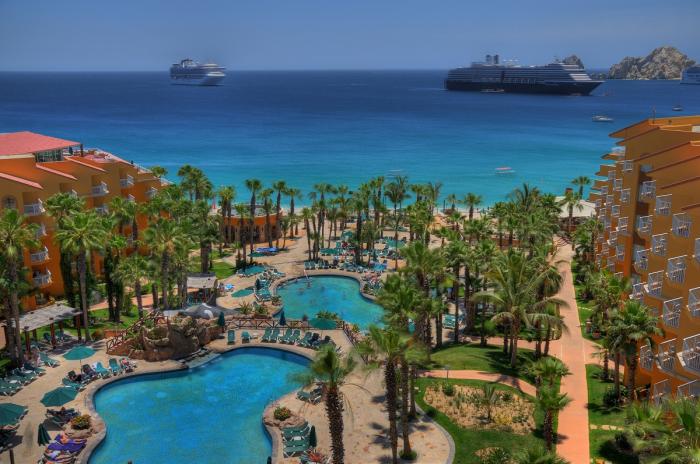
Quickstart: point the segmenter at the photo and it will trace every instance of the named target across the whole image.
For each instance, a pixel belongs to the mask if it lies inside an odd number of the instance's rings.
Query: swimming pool
[[[223,355],[203,366],[191,370],[140,376],[108,384],[97,393],[94,398],[96,409],[107,425],[108,435],[90,457],[90,464],[110,464],[131,461],[135,464],[218,462],[237,464],[264,462],[271,453],[271,442],[260,419],[267,404],[299,387],[289,376],[307,369],[308,359],[295,354],[268,348],[242,348]]]
[[[315,276],[310,278],[310,286],[305,279],[299,279],[282,285],[277,288],[277,294],[281,297],[285,313],[285,317],[289,319],[301,319],[305,314],[310,319],[314,317],[318,311],[325,310],[338,313],[342,319],[349,323],[358,324],[363,330],[368,328],[370,324],[380,324],[383,313],[382,307],[361,295],[359,284],[355,279],[336,276]]]

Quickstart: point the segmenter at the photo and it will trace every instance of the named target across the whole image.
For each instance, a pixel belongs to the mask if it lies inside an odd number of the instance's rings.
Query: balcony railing
[[[689,312],[692,317],[700,317],[700,287],[696,287],[689,290],[688,297],[688,305],[687,305]]]
[[[92,196],[97,197],[107,195],[109,192],[107,185],[105,182],[100,182],[100,184],[92,186],[91,188],[91,192]]]
[[[35,238],[38,240],[47,235],[46,227],[45,224],[41,223],[37,229],[35,234]]]
[[[645,344],[640,347],[639,355],[640,359],[640,367],[645,370],[651,371],[653,366],[654,356],[652,349],[648,344]]]
[[[146,191],[146,197],[149,199],[153,199],[157,193],[157,189],[156,189],[152,187]]]
[[[694,242],[694,254],[693,256],[695,260],[699,263],[700,263],[700,238],[696,238]]]
[[[657,234],[652,236],[651,243],[651,249],[654,254],[658,256],[665,256],[666,254],[668,240],[668,236],[667,232],[662,234]]]
[[[606,206],[612,206],[614,202],[614,195],[609,195],[611,194],[607,195],[606,196]]]
[[[635,268],[639,271],[646,271],[648,268],[648,249],[638,249],[635,253],[634,260],[634,264]]]
[[[631,160],[625,160],[623,163],[623,167],[622,169],[623,173],[629,173],[633,171],[633,161]]]
[[[646,235],[651,232],[652,224],[652,216],[638,216],[636,222],[636,226],[637,232],[641,235]]]
[[[625,246],[623,245],[617,245],[615,248],[615,256],[617,261],[624,261],[625,251]]]
[[[33,282],[36,287],[43,287],[52,284],[51,273],[52,272],[48,271],[46,273],[42,274],[37,274],[33,276]]]
[[[676,397],[681,398],[698,399],[700,396],[700,380],[693,380],[678,386],[677,389]]]
[[[623,185],[622,179],[615,179],[613,183],[613,190],[615,191],[619,191],[622,189],[622,185]]]
[[[664,271],[656,271],[658,272],[649,273],[648,275],[647,292],[649,295],[658,296],[661,294],[663,282],[663,277]]]
[[[30,256],[30,260],[32,264],[37,264],[42,263],[48,260],[49,256],[48,250],[45,246],[42,250],[35,252],[31,253]]]
[[[613,260],[609,260],[609,261],[607,264],[607,269],[610,273],[614,273],[615,271],[615,263]]]
[[[626,217],[622,217],[618,219],[617,228],[618,233],[625,234],[628,232],[628,218]]]
[[[685,369],[693,370],[700,373],[700,334],[697,334],[683,339],[683,349],[679,357],[682,364]]]
[[[609,237],[607,242],[609,246],[615,246],[617,245],[618,237],[618,232],[614,230],[610,230]]]
[[[131,175],[127,175],[125,178],[121,178],[120,181],[120,187],[123,189],[129,188],[133,187],[134,183],[134,179]]]
[[[668,194],[669,195],[661,195],[656,197],[655,212],[656,215],[665,216],[669,216],[671,211],[671,203],[672,195]]]
[[[610,250],[608,245],[607,244],[603,244],[601,248],[601,254],[605,256],[606,256],[609,254],[609,250]]]
[[[125,197],[127,201],[131,202],[135,202],[136,201],[134,195],[130,194]]]
[[[663,306],[663,321],[666,326],[673,328],[679,328],[680,313],[681,314],[683,298],[674,298],[676,299],[668,300],[664,301]]]
[[[618,205],[613,205],[611,209],[611,214],[613,218],[619,217],[620,211],[620,206]]]
[[[652,395],[651,399],[658,405],[666,398],[671,394],[671,388],[670,383],[667,378],[652,385]]]
[[[644,295],[646,292],[646,283],[644,283],[640,282],[633,285],[632,290],[632,294],[631,292],[630,298],[634,300],[640,301],[643,299]]]
[[[676,340],[675,338],[667,340],[659,344],[657,350],[657,359],[658,367],[663,370],[670,372],[673,372],[675,366],[676,356]]]
[[[615,170],[611,168],[611,169],[608,170],[607,175],[608,181],[613,181],[615,178]]]
[[[598,210],[599,209],[602,207],[602,201],[601,199],[597,199],[596,201],[595,199],[595,206]]]
[[[685,278],[686,264],[686,255],[668,259],[667,268],[667,275],[670,281],[677,283],[683,283]]]
[[[656,186],[655,181],[644,181],[640,187],[639,196],[639,200],[651,200],[655,198],[656,192]]]
[[[630,189],[628,188],[626,189],[622,189],[620,195],[620,202],[623,204],[629,204],[631,195]]]
[[[24,214],[27,216],[37,216],[42,214],[46,211],[41,200],[39,200],[35,203],[25,204],[24,209]]]
[[[607,195],[609,193],[609,189],[607,185],[605,185],[600,188],[600,194],[603,195]]]
[[[686,213],[679,213],[673,215],[672,224],[672,228],[673,234],[677,236],[686,238],[690,236],[690,229],[692,222],[690,216]]]
[[[105,215],[108,214],[109,210],[107,205],[101,205],[95,207],[95,210],[97,213]]]

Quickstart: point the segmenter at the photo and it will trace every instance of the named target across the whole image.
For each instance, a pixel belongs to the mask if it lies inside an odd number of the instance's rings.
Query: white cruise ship
[[[170,75],[172,84],[187,85],[211,86],[220,85],[225,76],[225,68],[213,63],[199,63],[189,59],[184,59],[179,63],[173,64],[170,68]]]
[[[681,84],[700,84],[700,66],[694,66],[685,69],[682,74]]]

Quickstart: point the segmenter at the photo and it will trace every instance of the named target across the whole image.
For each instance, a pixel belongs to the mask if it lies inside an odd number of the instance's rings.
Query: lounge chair
[[[314,332],[312,335],[312,336],[308,343],[308,347],[313,348],[315,348],[317,345],[320,338],[320,336],[319,334]]]
[[[293,333],[293,329],[289,328],[287,328],[285,334],[281,337],[280,342],[283,343],[289,343],[289,339],[290,339]]]
[[[100,377],[105,378],[109,377],[111,375],[110,371],[105,368],[102,364],[101,362],[96,362],[93,367],[95,371]]]
[[[297,345],[303,347],[308,347],[313,334],[309,331],[307,331],[302,339],[297,342]]]
[[[275,328],[272,333],[272,334],[270,338],[270,342],[274,343],[278,341],[279,337],[281,332],[280,329]]]
[[[92,379],[98,377],[98,373],[88,364],[83,364],[81,370],[82,372],[87,378]]]
[[[299,440],[299,443],[287,444],[286,443],[283,450],[283,454],[285,458],[289,458],[307,451],[309,447],[309,443],[308,439]]]
[[[266,328],[264,334],[261,339],[262,342],[267,342],[265,343],[272,341],[270,340],[272,333],[272,329],[270,328]]]
[[[27,371],[23,369],[15,368],[17,369],[12,370],[11,373],[14,377],[24,379],[28,384],[37,378],[38,378],[38,374],[35,373],[31,371]]]
[[[299,329],[295,329],[293,332],[292,336],[287,340],[287,343],[293,345],[299,340],[301,336],[301,332]]]
[[[46,372],[46,370],[42,368],[34,366],[28,362],[24,362],[24,370],[32,372],[40,376],[44,375]]]
[[[121,357],[119,361],[119,367],[120,365],[122,371],[125,372],[133,372],[133,371],[136,367],[136,366],[135,362],[134,362],[128,358],[124,357]]]
[[[251,339],[250,335],[247,331],[243,331],[242,334],[242,343],[249,343]]]
[[[67,373],[67,377],[71,382],[78,383],[83,385],[87,383],[89,383],[89,377],[88,377],[83,374],[77,374],[72,370]]]
[[[39,358],[41,362],[50,367],[56,367],[61,364],[60,363],[60,362],[54,359],[49,357],[45,352],[41,351],[39,353]]]
[[[62,380],[62,384],[67,387],[72,388],[78,391],[81,391],[85,389],[85,385],[81,383],[77,383],[72,381],[69,379],[64,377]]]
[[[50,345],[53,345],[51,336],[50,335],[48,332],[44,332],[43,335],[44,342]],[[57,341],[58,343],[58,340]]]
[[[322,390],[319,386],[310,391],[300,390],[297,393],[297,398],[304,401],[314,404],[318,403],[322,397]]]
[[[116,359],[114,358],[110,358],[108,362],[113,375],[117,375],[121,373],[122,371]]]
[[[235,330],[228,330],[227,333],[227,344],[235,344]]]

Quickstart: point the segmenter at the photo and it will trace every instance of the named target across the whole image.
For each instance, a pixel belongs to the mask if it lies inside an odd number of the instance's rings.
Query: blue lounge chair
[[[100,361],[94,364],[94,369],[100,377],[105,378],[110,376],[111,375],[110,371],[105,368]]]
[[[242,342],[245,343],[249,343],[251,339],[250,335],[247,331],[243,331],[242,334]]]
[[[303,347],[308,347],[312,337],[312,332],[308,331],[307,331],[302,339],[297,342],[297,345]]]
[[[77,383],[72,381],[67,378],[63,378],[62,380],[62,384],[67,387],[72,388],[78,391],[81,391],[85,389],[85,385],[80,383]]]
[[[235,330],[228,330],[227,333],[227,344],[235,344]]]
[[[56,367],[60,365],[59,361],[49,357],[45,352],[41,351],[39,353],[39,357],[41,361],[42,362],[46,365],[50,367]]]
[[[110,358],[108,362],[109,362],[109,366],[111,371],[113,375],[117,375],[121,373],[122,371],[116,359],[114,358]]]
[[[270,342],[271,340],[272,333],[272,329],[270,328],[266,328],[264,334],[261,339],[262,342]]]

